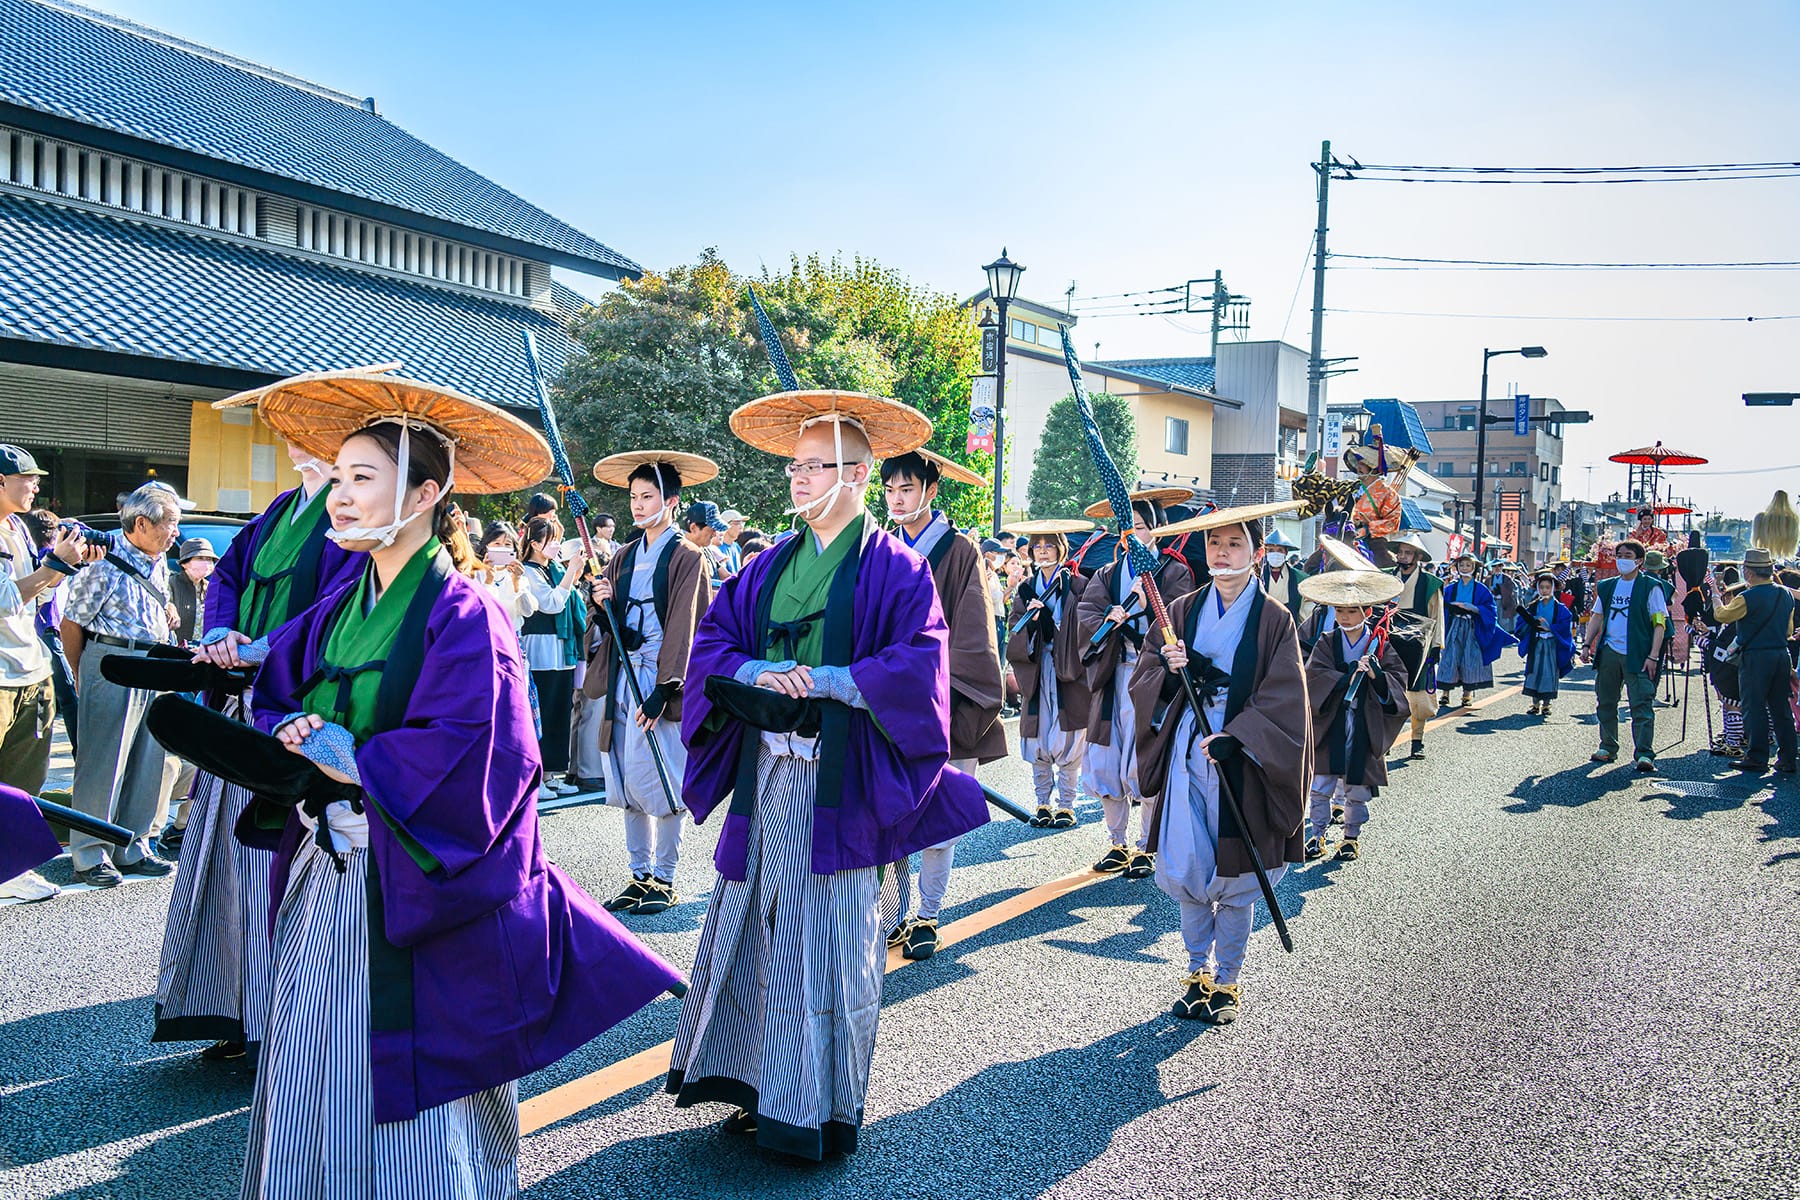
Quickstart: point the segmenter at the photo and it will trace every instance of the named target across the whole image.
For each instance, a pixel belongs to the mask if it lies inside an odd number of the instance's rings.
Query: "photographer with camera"
[[[151,482],[128,494],[120,508],[121,536],[111,538],[102,556],[71,580],[65,599],[62,635],[79,692],[79,732],[72,796],[76,809],[132,829],[138,838],[108,861],[106,844],[78,832],[71,835],[70,848],[76,881],[107,889],[123,881],[121,872],[156,877],[170,875],[174,865],[152,853],[147,835],[157,820],[164,793],[165,753],[143,723],[154,693],[115,684],[102,676],[99,661],[110,653],[133,653],[172,643],[175,616],[167,555],[179,536],[180,498],[169,485]]]
[[[34,794],[41,790],[48,772],[55,707],[50,653],[34,627],[37,613],[60,581],[103,553],[103,549],[87,546],[74,528],[58,528],[39,566],[35,543],[20,515],[32,509],[44,472],[29,453],[14,445],[0,444],[0,782]],[[30,871],[11,880],[0,881],[0,897],[29,900],[47,899],[57,894],[57,888]]]

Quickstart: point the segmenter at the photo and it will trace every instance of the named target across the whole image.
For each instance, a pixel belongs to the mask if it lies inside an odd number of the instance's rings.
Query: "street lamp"
[[[1004,415],[1007,341],[1010,331],[1008,310],[1017,293],[1020,278],[1025,268],[1009,259],[1003,246],[1002,256],[984,267],[988,282],[990,296],[997,304],[999,329],[996,370],[993,533],[997,538],[1001,532],[1004,502]]]
[[[1484,355],[1477,425],[1477,461],[1473,496],[1475,548],[1478,556],[1485,536],[1483,498],[1486,469],[1485,445],[1486,439],[1489,362],[1492,357],[1515,354],[1531,359],[1539,359],[1547,356],[1547,350],[1540,346],[1528,346],[1523,348],[1500,350],[1484,349]]]

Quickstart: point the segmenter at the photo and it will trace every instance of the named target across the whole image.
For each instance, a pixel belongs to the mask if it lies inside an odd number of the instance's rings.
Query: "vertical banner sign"
[[[1513,432],[1515,436],[1527,436],[1529,432],[1530,404],[1531,397],[1527,393],[1514,396]]]
[[[1461,555],[1467,547],[1467,538],[1459,533],[1452,533],[1447,540],[1447,557],[1453,560]]]
[[[1344,416],[1339,413],[1327,413],[1325,421],[1324,439],[1321,458],[1336,459],[1343,454],[1343,436]]]
[[[984,326],[981,331],[982,335],[981,356],[981,370],[985,373],[995,373],[998,367],[999,335],[998,326]]]
[[[1523,492],[1502,492],[1499,497],[1499,533],[1501,538],[1512,546],[1507,556],[1516,561],[1523,561],[1520,540],[1523,504]]]
[[[980,375],[972,378],[969,427],[967,441],[967,452],[993,452],[996,417],[996,381],[994,375]]]

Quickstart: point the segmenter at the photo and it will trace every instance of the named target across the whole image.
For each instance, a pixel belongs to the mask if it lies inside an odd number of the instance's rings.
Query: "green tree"
[[[1028,488],[1028,505],[1031,518],[1079,518],[1084,508],[1105,496],[1093,464],[1073,394],[1054,402],[1047,416]],[[1135,484],[1138,474],[1135,420],[1126,400],[1109,392],[1089,395],[1103,441],[1127,484]]]
[[[733,274],[714,250],[707,250],[696,263],[629,281],[582,314],[573,332],[581,347],[558,382],[559,409],[577,466],[625,449],[666,448],[704,454],[721,464],[721,481],[690,490],[695,496],[726,500],[767,529],[783,523],[788,490],[779,459],[746,446],[731,435],[727,418],[735,406],[778,389],[744,290],[749,281]],[[838,388],[894,396],[922,409],[938,427],[932,445],[944,453],[961,450],[967,426],[967,376],[974,371],[980,344],[970,316],[948,297],[928,292],[868,260],[842,261],[815,256],[793,260],[788,271],[755,281],[802,386]],[[976,520],[989,509],[982,491],[946,486],[944,501],[958,521]],[[582,489],[601,507],[624,513],[624,497],[618,491],[590,484]]]

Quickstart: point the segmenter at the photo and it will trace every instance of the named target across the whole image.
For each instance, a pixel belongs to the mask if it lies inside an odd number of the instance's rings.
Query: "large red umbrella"
[[[1689,506],[1674,504],[1661,504],[1651,507],[1647,506],[1630,508],[1629,512],[1635,515],[1647,512],[1652,512],[1658,516],[1691,514],[1694,510]]]
[[[1666,447],[1659,441],[1652,446],[1624,451],[1610,456],[1610,461],[1623,464],[1656,468],[1703,465],[1709,462],[1708,458]]]

